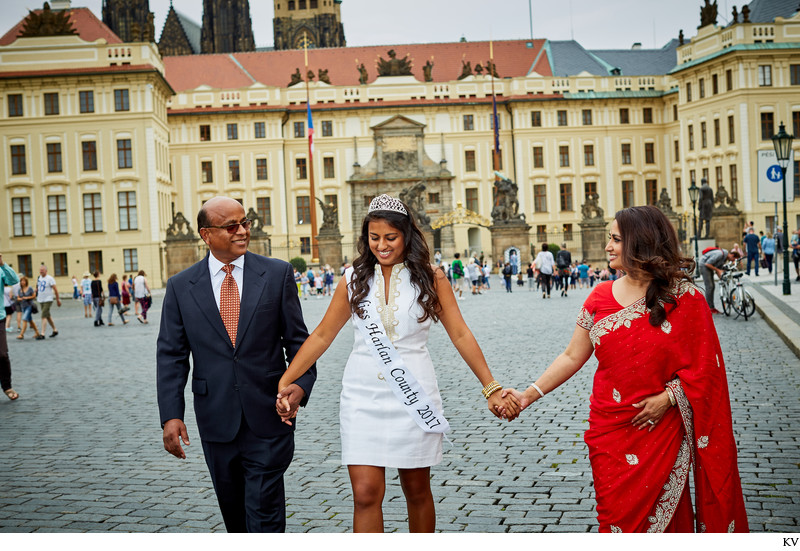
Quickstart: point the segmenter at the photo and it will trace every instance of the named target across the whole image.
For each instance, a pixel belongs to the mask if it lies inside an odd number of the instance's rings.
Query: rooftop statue
[[[491,60],[490,60],[485,63],[485,68],[487,75],[491,75],[495,78],[499,78],[499,76],[497,72],[497,67],[495,63]]]
[[[705,5],[701,8],[700,12],[701,18],[701,22],[700,27],[716,24],[718,12],[716,0],[712,4],[709,0],[705,0]]]
[[[367,83],[368,79],[368,74],[367,69],[366,69],[364,64],[362,62],[357,68],[359,72],[359,83],[363,85]]]
[[[473,74],[472,70],[471,63],[462,59],[462,71],[458,79],[459,80],[463,79]]]
[[[77,34],[69,17],[71,13],[67,10],[53,12],[50,7],[49,3],[45,1],[42,11],[38,14],[31,10],[23,23],[23,27],[18,37],[66,35]]]
[[[290,87],[303,81],[299,68],[296,68],[296,72],[291,75],[291,79],[288,85]]]
[[[432,57],[431,59],[427,61],[423,68],[423,73],[425,82],[432,82],[432,70],[434,65]]]
[[[381,57],[379,59],[377,67],[379,76],[393,76],[412,75],[411,67],[412,68],[411,60],[409,60],[407,55],[402,59],[397,59],[395,51],[392,49],[388,51],[389,60],[385,60]]]

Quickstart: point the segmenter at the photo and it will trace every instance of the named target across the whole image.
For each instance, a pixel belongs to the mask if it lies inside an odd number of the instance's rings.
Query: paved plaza
[[[0,532],[199,532],[224,531],[191,409],[186,413],[191,445],[183,462],[163,451],[155,393],[155,348],[163,292],[155,292],[151,323],[93,327],[78,301],[66,300],[63,307],[53,309],[60,336],[35,342],[30,332],[23,342],[8,333],[14,385],[21,397],[16,402],[0,401]],[[432,486],[437,509],[437,529],[443,532],[596,532],[591,473],[583,434],[587,427],[588,399],[596,363],[593,358],[573,379],[510,423],[499,421],[489,413],[478,382],[456,352],[441,325],[432,326],[429,347],[437,372],[446,414],[452,427],[443,462],[432,469]],[[715,317],[727,364],[743,487],[752,531],[800,532],[800,361],[759,315],[749,320]],[[342,371],[352,345],[353,330],[347,325],[318,365],[320,373],[308,407],[301,411],[294,460],[286,475],[288,532],[346,532],[352,529],[352,498],[346,470],[340,463],[338,404]],[[524,287],[508,295],[494,277],[492,292],[458,301],[465,318],[479,341],[496,378],[504,385],[527,386],[568,343],[579,309],[589,290],[579,290],[547,300]],[[396,472],[388,471],[385,515],[387,531],[407,531],[405,506]],[[305,317],[310,330],[319,322],[330,299],[302,300]]]

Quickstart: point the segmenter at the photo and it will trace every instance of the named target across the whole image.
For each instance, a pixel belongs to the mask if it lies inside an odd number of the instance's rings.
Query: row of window
[[[63,173],[62,152],[62,143],[46,143],[47,173]],[[28,174],[26,149],[26,145],[11,145],[11,175],[23,175]],[[81,141],[82,165],[83,171],[98,171],[97,152],[97,141]],[[131,139],[117,139],[117,168],[122,169],[133,168]]]
[[[10,94],[7,96],[8,106],[8,117],[20,117],[24,116],[24,103],[22,94]],[[60,104],[58,92],[43,93],[44,113],[47,116],[60,114]],[[129,89],[114,89],[114,109],[118,112],[130,111]],[[94,92],[90,90],[85,91],[79,91],[79,113],[95,113]]]
[[[69,234],[68,224],[67,203],[66,195],[48,195],[47,200],[47,208],[48,230],[50,235]],[[18,237],[33,236],[33,216],[30,197],[16,197],[11,200],[12,210],[13,236]],[[100,193],[84,193],[82,197],[83,207],[84,233],[103,232],[102,200]],[[119,224],[119,231],[138,230],[138,219],[136,197],[136,192],[130,191],[124,191],[117,194],[118,199],[117,203]]]
[[[757,70],[758,87],[768,87],[773,85],[773,73],[771,65],[758,65]],[[795,86],[800,85],[800,64],[793,64],[789,66],[789,79],[790,85]],[[716,74],[711,75],[710,90],[711,95],[717,95],[720,91],[719,76]],[[697,82],[697,88],[699,99],[706,98],[706,82],[705,78],[699,78]],[[726,91],[733,91],[733,73],[731,69],[725,71],[725,79]],[[686,101],[690,103],[693,99],[693,91],[692,82],[686,82]]]
[[[545,168],[544,146],[533,146],[533,168]],[[594,144],[585,144],[583,148],[584,160],[584,166],[595,166]],[[570,147],[562,144],[559,148],[559,166],[563,168],[570,166]],[[632,146],[629,142],[621,144],[621,164],[626,165],[632,164]],[[651,142],[644,143],[645,159],[645,163],[650,164],[655,164],[655,144]],[[465,162],[468,172],[470,165],[470,156],[468,155]],[[472,155],[472,165],[474,171],[474,155]],[[475,153],[467,151],[466,154]]]
[[[463,119],[463,131],[471,131],[475,130],[475,116],[471,114],[464,114]],[[556,120],[557,126],[569,126],[568,115],[568,110],[556,110]],[[593,110],[584,108],[581,112],[581,121],[582,125],[587,126],[593,125]],[[531,127],[542,127],[542,111],[535,110],[531,112]],[[620,124],[630,124],[630,108],[619,108],[619,118]],[[649,124],[653,123],[653,111],[651,107],[644,107],[642,113],[642,123]],[[494,129],[494,115],[489,113],[490,129]],[[498,129],[501,129],[501,120],[498,116]]]
[[[762,141],[770,141],[775,133],[775,115],[771,112],[764,112],[760,114],[760,136]],[[715,146],[721,146],[721,124],[720,119],[716,118],[713,121],[713,140]],[[700,144],[701,148],[708,148],[708,131],[706,122],[700,122]],[[727,120],[728,132],[728,143],[731,144],[735,143],[735,125],[734,116],[730,115]],[[794,111],[792,114],[792,125],[794,136],[800,135],[800,111]],[[687,126],[688,138],[688,149],[692,152],[695,148],[695,140],[694,125],[691,124]],[[676,161],[677,159],[678,145],[676,140]]]
[[[720,92],[719,77],[717,74],[713,74],[711,80],[711,92],[713,96]],[[733,73],[731,69],[727,69],[725,75],[726,87],[726,91],[730,91],[733,90]],[[698,84],[699,96],[702,100],[706,95],[705,78],[698,78]],[[686,82],[686,101],[691,102],[693,98],[692,93],[692,82]]]
[[[761,141],[770,141],[775,133],[775,117],[773,112],[763,112],[761,115]],[[794,136],[800,136],[800,111],[792,111],[792,128]]]
[[[63,252],[54,252],[52,265],[51,274],[57,277],[68,277],[75,274],[68,273],[68,260],[67,253]],[[131,249],[122,249],[123,265],[123,269],[127,272],[136,272],[139,270],[138,257],[138,249],[133,248]],[[32,255],[27,254],[17,256],[17,267],[18,271],[28,278],[32,278],[33,274]],[[89,272],[93,273],[96,271],[103,273],[103,258],[102,251],[87,251],[88,258]]]
[[[237,182],[241,181],[240,163],[238,159],[230,159],[228,162],[228,182]],[[214,182],[213,169],[213,161],[201,161],[201,183],[206,184]],[[256,180],[268,180],[267,158],[255,159],[256,165]],[[323,178],[327,179],[331,179],[335,178],[334,157],[323,157]],[[308,180],[307,162],[306,158],[298,158],[296,161],[296,180]]]
[[[226,134],[227,140],[239,140],[239,130],[238,123],[226,123]],[[331,120],[320,121],[322,137],[333,137],[333,125]],[[199,141],[211,141],[211,125],[199,125]],[[265,122],[254,122],[254,138],[259,139],[266,138]],[[299,121],[294,123],[294,138],[304,138],[306,134],[304,121]]]
[[[714,146],[721,146],[721,123],[719,118],[713,119],[713,130]],[[727,119],[728,133],[728,143],[731,144],[735,143],[735,121],[733,115],[729,115]],[[708,142],[707,121],[700,122],[700,138],[701,148],[708,148]],[[688,141],[688,149],[692,152],[695,148],[694,124],[687,125]],[[677,139],[675,143],[676,157],[677,162],[678,156],[679,147]]]
[[[474,114],[464,114],[463,119],[463,131],[475,131]],[[227,123],[227,140],[238,140],[238,123]],[[630,108],[619,108],[619,124],[631,124]],[[557,126],[568,126],[568,110],[557,110],[556,115]],[[592,109],[582,109],[581,118],[582,125],[587,126],[593,125]],[[294,138],[305,138],[305,121],[294,122]],[[542,127],[542,111],[531,111],[531,127]],[[200,125],[200,141],[211,141],[211,125]],[[645,107],[642,111],[642,120],[644,124],[653,124],[653,112],[651,107]],[[332,137],[332,121],[321,121],[322,137]],[[265,122],[255,122],[255,138],[265,138]],[[728,116],[729,143],[734,143],[734,125],[733,116]],[[719,146],[719,120],[715,118],[715,143]],[[797,135],[799,113],[794,111],[793,116],[795,130],[794,134]],[[677,121],[677,105],[673,105],[673,118]],[[489,114],[490,126],[493,130],[494,116]],[[693,140],[690,136],[690,143],[693,149]],[[498,128],[500,128],[500,121],[498,117]],[[762,137],[763,135],[763,121],[762,123]],[[768,138],[761,139],[771,139],[772,134]]]

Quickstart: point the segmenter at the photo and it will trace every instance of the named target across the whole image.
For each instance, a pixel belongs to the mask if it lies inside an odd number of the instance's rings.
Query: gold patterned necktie
[[[232,345],[235,347],[240,309],[240,300],[237,283],[232,275],[233,265],[228,264],[221,268],[226,274],[221,286],[220,293],[220,315],[231,340]]]

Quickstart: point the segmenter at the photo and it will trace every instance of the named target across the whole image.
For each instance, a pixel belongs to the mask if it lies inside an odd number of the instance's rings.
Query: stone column
[[[320,266],[328,265],[337,270],[343,264],[342,243],[343,236],[337,231],[333,232],[321,232],[317,237],[319,256],[319,262]]]
[[[188,220],[180,213],[174,215],[172,223],[167,227],[165,241],[166,275],[167,279],[199,261],[202,241],[193,231]]]
[[[253,253],[268,257],[272,257],[271,244],[271,237],[265,233],[255,236],[251,234],[251,238],[248,250]]]
[[[745,221],[741,213],[737,211],[723,213],[715,212],[711,220],[711,235],[716,242],[716,245],[729,251],[734,243],[741,243],[742,239],[742,231]]]
[[[521,221],[517,222],[504,224],[494,224],[489,228],[492,238],[492,259],[495,263],[504,258],[504,251],[511,247],[515,247],[521,251],[529,251],[530,239],[529,230],[532,227]]]
[[[606,264],[607,258],[604,250],[607,242],[606,223],[604,219],[600,218],[592,218],[580,222],[582,240],[582,245],[581,258],[573,258],[573,260],[586,262],[590,264]]]
[[[433,263],[433,256],[435,252],[434,245],[434,231],[428,223],[427,225],[420,227],[420,229],[424,237],[428,247],[430,256],[430,262]],[[443,253],[443,259],[445,258]]]
[[[172,276],[191,266],[200,260],[199,245],[203,242],[198,238],[193,239],[167,240],[165,247],[166,261],[166,274],[167,278]]]

